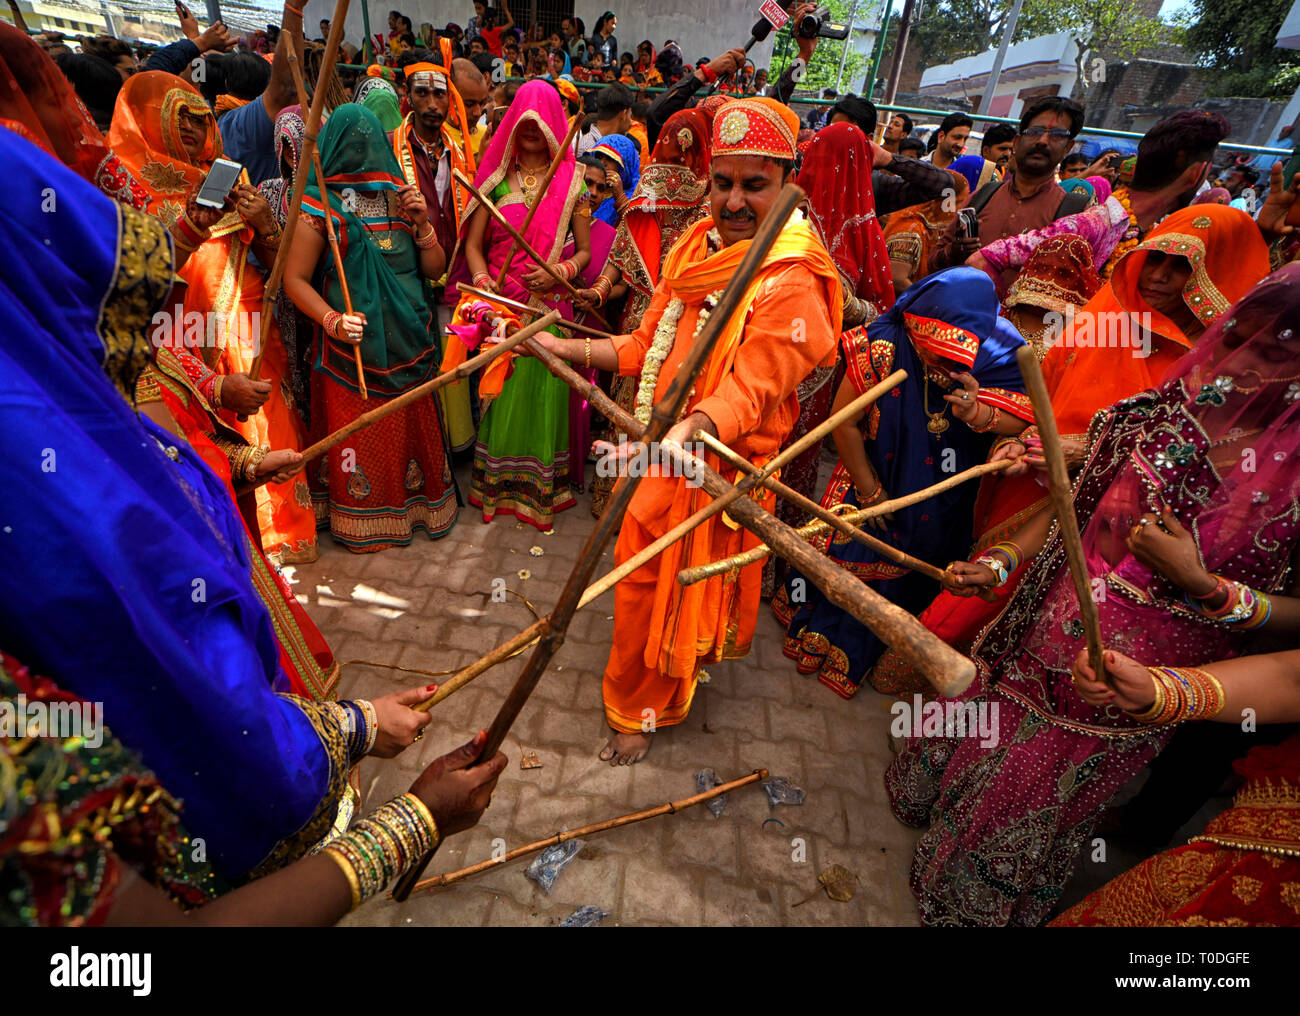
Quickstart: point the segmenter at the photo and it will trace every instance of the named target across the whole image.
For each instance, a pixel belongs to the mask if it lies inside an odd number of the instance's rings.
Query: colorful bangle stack
[[[1224,707],[1226,699],[1222,685],[1210,672],[1197,668],[1181,668],[1157,666],[1147,668],[1152,676],[1156,696],[1151,706],[1139,713],[1130,713],[1137,722],[1155,725],[1166,725],[1194,720],[1208,719],[1217,715]]]
[[[373,747],[377,736],[378,726],[375,711],[372,704],[367,700],[341,700],[330,705],[339,722],[347,743],[350,761],[353,765],[366,756]]]
[[[599,300],[599,305],[603,306],[608,299],[612,291],[612,283],[609,278],[603,275],[599,275],[593,283],[591,288],[598,294]]]
[[[409,791],[380,807],[367,818],[356,823],[352,830],[328,843],[322,851],[339,865],[349,883],[353,910],[367,898],[378,893],[436,846],[440,838],[434,819],[422,801]]]
[[[557,273],[566,281],[570,281],[578,274],[578,267],[574,261],[570,259],[566,259],[556,266]]]
[[[244,478],[250,482],[255,482],[257,478],[257,471],[269,453],[269,446],[265,445],[251,447],[244,464]]]
[[[325,333],[334,338],[338,338],[337,329],[343,317],[341,312],[330,310],[326,314],[322,322],[322,328]]]
[[[473,284],[475,288],[482,289],[486,289],[492,284],[492,278],[487,272],[481,272],[473,275]]]
[[[415,241],[416,247],[421,250],[428,250],[438,246],[436,232],[431,224],[428,226],[428,232],[424,237],[416,236]]]
[[[885,499],[885,493],[883,483],[878,483],[878,486],[870,496],[863,498],[859,495],[859,503],[861,507],[865,508],[881,502]]]
[[[174,244],[188,252],[192,252],[210,237],[210,230],[199,228],[185,212],[181,212],[177,217],[171,231]]]
[[[997,424],[1002,413],[998,407],[990,407],[992,411],[987,423],[983,425],[970,424],[970,429],[976,433],[985,433],[992,430]]]
[[[1015,572],[1024,561],[1024,553],[1016,544],[1004,541],[994,545],[971,563],[982,564],[990,568],[999,578],[997,585],[1001,586],[1006,584],[1011,574]],[[991,556],[995,551],[1001,553],[1006,559],[1005,566],[995,558]]]
[[[1214,575],[1217,587],[1205,597],[1194,597],[1187,593],[1186,601],[1193,610],[1206,617],[1242,630],[1253,630],[1262,627],[1271,617],[1271,600],[1265,592],[1254,590],[1246,584]],[[1225,594],[1222,605],[1217,608],[1209,608],[1207,603],[1217,598],[1221,592]]]
[[[214,382],[213,393],[211,401],[212,407],[218,409],[222,408],[221,397],[221,392],[226,375],[217,375]]]

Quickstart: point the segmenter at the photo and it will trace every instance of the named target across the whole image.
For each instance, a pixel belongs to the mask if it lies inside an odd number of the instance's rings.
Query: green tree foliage
[[[803,79],[798,86],[801,90],[835,88],[844,41],[820,39]],[[771,76],[774,81],[784,67],[797,56],[797,47],[792,37],[793,23],[781,30],[774,45]],[[851,90],[851,82],[861,82],[869,60],[854,50],[851,43],[845,61],[840,90],[846,92]],[[832,20],[847,23],[852,5],[851,0],[824,0],[830,8]],[[856,20],[869,23],[875,15],[873,0],[862,0],[858,5]]]
[[[1213,94],[1286,98],[1294,93],[1300,68],[1300,52],[1276,48],[1276,36],[1291,7],[1290,0],[1193,0],[1189,9],[1184,12],[1185,44],[1203,66],[1215,70],[1211,90]]]

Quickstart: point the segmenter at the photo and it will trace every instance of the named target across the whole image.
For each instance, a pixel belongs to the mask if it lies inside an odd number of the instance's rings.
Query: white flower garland
[[[675,296],[667,305],[656,328],[653,340],[644,362],[635,399],[635,418],[644,426],[648,426],[653,408],[654,395],[662,366],[673,345],[677,328],[685,309],[685,302]],[[699,313],[693,340],[700,334],[724,291],[720,289],[707,296]]]

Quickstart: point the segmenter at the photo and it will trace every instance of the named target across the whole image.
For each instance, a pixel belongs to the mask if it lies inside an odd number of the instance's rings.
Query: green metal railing
[[[894,104],[873,103],[878,110],[905,113],[914,118],[918,116],[939,120],[956,111],[950,109],[930,109]],[[1296,154],[1294,150],[1236,143],[1222,142],[1219,147],[1227,150],[1253,153],[1257,155],[1273,155],[1290,157]],[[1144,135],[1139,132],[1084,126],[1080,134],[1140,140]],[[1019,119],[986,114],[977,116],[972,113],[967,113],[974,121],[986,123],[1004,123],[1018,126]],[[823,106],[828,104],[824,99],[792,98],[789,103],[813,106]],[[602,88],[609,82],[589,82],[573,81],[577,88],[597,89]],[[643,86],[635,89],[638,93],[644,92],[659,93],[667,91],[667,87],[653,86]],[[339,67],[350,70],[364,71],[366,66],[338,64]],[[522,82],[528,79],[510,78],[505,80]]]

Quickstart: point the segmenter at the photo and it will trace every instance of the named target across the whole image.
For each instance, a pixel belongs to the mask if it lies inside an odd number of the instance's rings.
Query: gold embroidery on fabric
[[[105,349],[103,364],[105,371],[124,396],[130,399],[134,393],[136,380],[148,362],[151,345],[147,330],[154,311],[166,298],[172,289],[173,261],[170,237],[158,219],[118,203],[118,257],[112,280],[100,308],[96,329]]]

